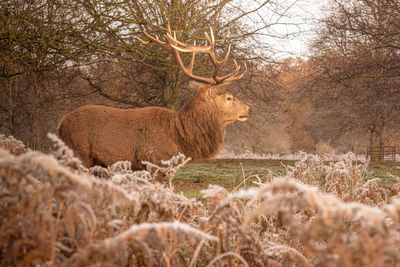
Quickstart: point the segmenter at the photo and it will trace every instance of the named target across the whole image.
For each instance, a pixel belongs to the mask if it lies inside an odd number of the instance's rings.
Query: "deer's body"
[[[178,111],[174,111],[158,107],[152,107],[133,109],[122,109],[90,105],[79,108],[63,117],[58,126],[58,134],[65,143],[73,149],[87,167],[98,165],[108,166],[118,161],[127,160],[132,162],[132,168],[136,170],[143,169],[142,161],[147,161],[157,164],[164,160],[181,153],[195,160],[207,159],[218,153],[223,142],[226,125],[235,121],[245,121],[250,113],[250,109],[227,90],[233,81],[242,77],[243,75],[236,76],[239,69],[238,65],[235,73],[221,77],[216,76],[216,70],[212,78],[203,78],[191,74],[194,59],[193,55],[190,69],[185,69],[177,51],[175,50],[176,58],[187,75],[195,79],[209,84],[200,86],[195,96]],[[166,38],[170,41],[160,44],[164,46],[176,48],[177,41],[167,34]],[[228,60],[227,55],[222,62],[213,59],[217,70]],[[213,50],[214,45],[212,43],[212,52],[206,52],[215,57]],[[210,43],[214,42],[213,37]],[[154,42],[162,42],[158,40]]]
[[[174,141],[175,138],[171,134],[176,116],[174,112],[166,109],[155,107],[136,109],[120,109],[109,107],[88,105],[90,106],[84,106],[66,115],[60,122],[58,128],[58,134],[64,141],[81,158],[84,165],[88,167],[95,165],[100,165],[107,166],[122,160],[128,160],[132,162],[132,167],[136,169],[142,169],[141,161],[147,161],[157,163],[162,159],[168,159],[180,152]]]

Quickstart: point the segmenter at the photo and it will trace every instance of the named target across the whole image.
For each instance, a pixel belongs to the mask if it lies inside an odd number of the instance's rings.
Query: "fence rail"
[[[396,147],[394,146],[385,146],[373,145],[369,145],[367,146],[366,155],[368,157],[370,157],[371,161],[396,161]]]

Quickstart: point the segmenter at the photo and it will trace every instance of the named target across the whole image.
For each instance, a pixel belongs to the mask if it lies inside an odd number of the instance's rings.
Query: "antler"
[[[205,36],[208,43],[208,46],[201,46],[191,45],[177,40],[175,31],[173,35],[168,24],[168,32],[164,36],[167,41],[161,41],[157,36],[153,37],[148,32],[144,32],[145,36],[151,41],[144,41],[140,38],[136,38],[145,45],[152,43],[154,43],[174,53],[174,54],[179,65],[186,75],[195,80],[209,84],[220,84],[224,82],[229,82],[240,79],[247,73],[247,66],[245,63],[245,69],[239,76],[240,67],[234,59],[234,62],[236,67],[234,72],[221,77],[217,76],[223,66],[228,61],[230,52],[230,45],[224,58],[220,62],[215,55],[215,39],[211,26],[210,30],[211,39],[207,32],[205,32]],[[212,78],[201,77],[193,74],[193,69],[196,53],[208,54],[214,66]],[[179,52],[184,52],[193,53],[189,67],[185,67],[182,60]]]

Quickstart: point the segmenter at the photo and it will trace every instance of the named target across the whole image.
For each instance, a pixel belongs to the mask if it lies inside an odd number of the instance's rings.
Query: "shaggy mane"
[[[225,134],[225,128],[223,124],[221,113],[218,109],[215,104],[205,100],[205,95],[200,92],[195,96],[189,102],[178,111],[178,115],[174,125],[175,127],[177,140],[176,141],[179,145],[182,153],[190,157],[194,160],[199,160],[209,158],[217,154],[219,151],[223,142]]]

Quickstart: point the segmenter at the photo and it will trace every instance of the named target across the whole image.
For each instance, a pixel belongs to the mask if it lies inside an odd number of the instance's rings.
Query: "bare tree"
[[[394,28],[400,21],[398,4],[393,1],[370,1],[336,0],[332,2],[330,15],[323,19],[318,37],[313,46],[314,55],[312,64],[315,64],[314,81],[309,85],[308,90],[313,89],[314,102],[318,111],[315,115],[320,117],[320,130],[317,138],[321,138],[329,133],[326,129],[331,129],[329,139],[337,139],[346,133],[363,131],[368,134],[371,143],[384,143],[386,129],[399,129],[400,107],[400,67],[399,63],[400,55],[398,48],[400,43],[399,35]]]
[[[176,34],[182,40],[196,39],[198,44],[204,41],[203,32],[209,30],[208,25],[212,25],[218,44],[217,49],[219,53],[229,42],[232,46],[233,58],[245,58],[249,60],[268,61],[272,50],[267,39],[278,35],[271,31],[271,26],[281,23],[280,18],[286,15],[288,9],[295,0],[289,3],[279,3],[279,1],[253,1],[249,4],[231,0],[201,1],[192,0],[150,1],[135,0],[131,1],[105,0],[98,1],[68,0],[64,1],[54,0],[7,0],[0,3],[0,111],[0,131],[15,135],[26,142],[38,143],[43,136],[40,132],[31,137],[34,128],[42,128],[40,122],[44,116],[60,117],[59,109],[71,109],[86,102],[97,103],[101,102],[124,107],[137,107],[155,105],[178,109],[187,97],[194,93],[186,89],[187,80],[176,65],[173,58],[161,49],[145,47],[136,40],[145,29],[156,35],[166,31],[168,23],[177,30]],[[200,75],[208,75],[210,68],[205,57],[197,59],[202,63],[193,71]],[[49,125],[37,132],[54,131],[56,119],[49,120]],[[258,67],[249,61],[249,72]],[[181,59],[186,63],[190,60],[190,56],[185,56]]]
[[[176,66],[174,59],[164,51],[156,47],[150,49],[141,45],[136,41],[136,37],[142,36],[142,32],[148,30],[161,37],[163,32],[167,31],[167,25],[176,30],[177,36],[184,41],[194,38],[199,43],[205,42],[203,32],[208,31],[210,24],[220,45],[216,49],[222,49],[229,42],[235,52],[234,58],[242,57],[262,59],[268,59],[272,54],[266,55],[265,51],[271,51],[271,47],[266,40],[266,34],[275,35],[268,31],[272,25],[280,23],[278,19],[273,18],[267,21],[265,14],[281,13],[277,17],[284,15],[288,7],[281,5],[273,1],[253,1],[250,5],[230,0],[204,1],[183,1],[179,0],[165,1],[143,1],[137,0],[128,2],[111,0],[93,1],[86,1],[76,0],[77,4],[86,10],[85,23],[95,30],[102,38],[102,42],[96,46],[97,54],[101,54],[101,61],[107,60],[109,64],[116,64],[120,70],[118,74],[129,80],[131,90],[134,96],[129,102],[144,105],[157,105],[175,109],[179,108],[182,102],[182,89],[187,80]],[[109,91],[108,86],[100,76],[91,77],[89,76],[84,78],[92,80],[92,85],[105,92]],[[208,74],[211,67],[204,58],[202,64],[195,71],[202,75]],[[143,80],[140,73],[147,72],[151,77]],[[152,89],[145,85],[148,80],[158,82],[152,84]],[[182,59],[186,64],[191,59],[188,55]]]

